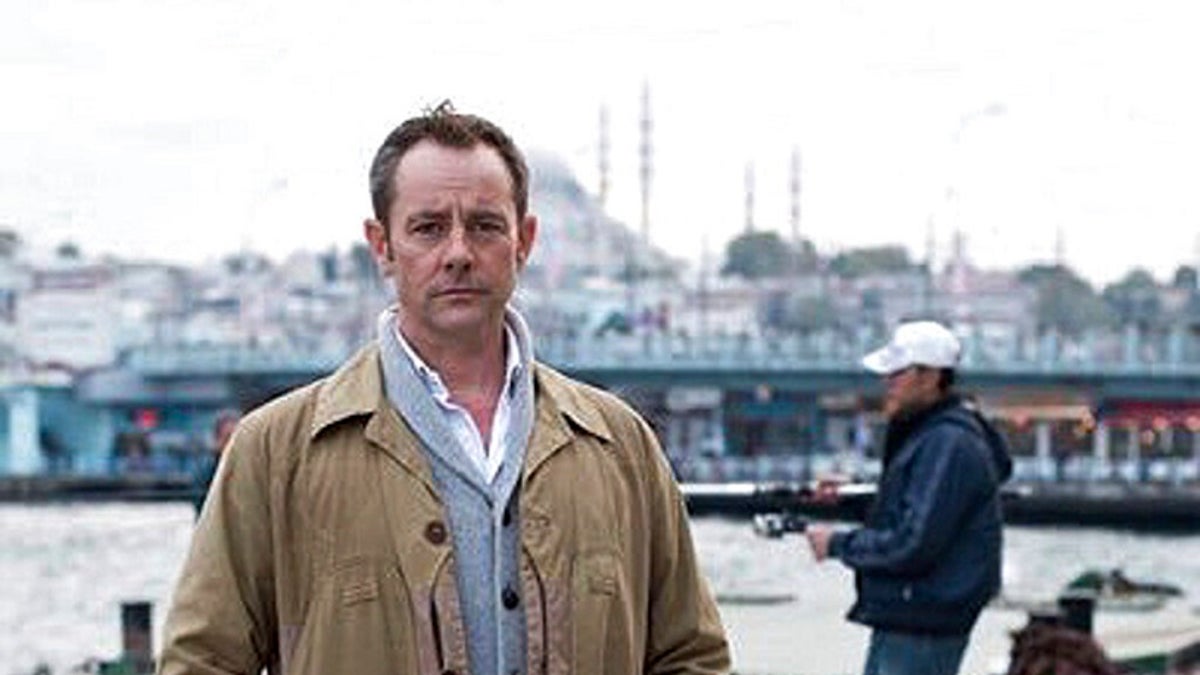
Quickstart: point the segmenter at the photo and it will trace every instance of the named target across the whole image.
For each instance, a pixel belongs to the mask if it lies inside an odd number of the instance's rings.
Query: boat
[[[1160,582],[1138,581],[1131,579],[1119,567],[1108,570],[1088,569],[1070,581],[1064,589],[1064,593],[1090,593],[1096,598],[1096,609],[1102,611],[1150,611],[1161,609],[1169,599],[1182,596],[1182,589],[1172,584]]]
[[[1100,601],[1105,588],[1119,587],[1127,594],[1143,593],[1142,597],[1154,597],[1162,602],[1183,592],[1173,585],[1130,580],[1117,570],[1102,571],[1088,570],[1069,583],[1055,603],[1040,603],[1029,607],[1027,625],[1012,634],[1013,644],[1006,669],[998,671],[1007,675],[1028,675],[1053,672],[1087,673],[1093,675],[1186,675],[1200,672],[1200,621],[1187,609],[1176,606],[1172,609],[1136,614],[1111,613],[1111,609],[1129,609],[1137,605],[1109,605],[1110,614],[1095,621],[1095,612],[1107,609]]]
[[[1171,598],[1183,596],[1183,590],[1172,584],[1161,582],[1136,581],[1127,577],[1119,567],[1109,570],[1087,569],[1065,584],[1058,598],[1086,596],[1094,601],[1094,610],[1104,612],[1152,612],[1164,608]],[[1001,593],[992,603],[993,607],[1004,609],[1015,609],[1033,613],[1051,613],[1057,606],[1055,601],[1015,598]]]

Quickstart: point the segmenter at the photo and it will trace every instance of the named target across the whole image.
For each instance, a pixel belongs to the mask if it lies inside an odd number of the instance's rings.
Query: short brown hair
[[[528,206],[528,169],[523,155],[509,136],[498,126],[482,117],[455,112],[451,101],[447,100],[422,115],[408,119],[389,133],[378,150],[370,167],[369,184],[375,218],[386,225],[387,213],[394,198],[393,179],[396,167],[405,153],[422,140],[431,140],[440,145],[453,148],[470,149],[481,143],[496,150],[506,166],[512,182],[512,195],[519,221],[525,217]]]

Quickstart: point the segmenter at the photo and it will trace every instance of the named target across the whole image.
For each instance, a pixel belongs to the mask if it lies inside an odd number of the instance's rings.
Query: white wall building
[[[33,368],[60,367],[75,370],[112,364],[117,356],[119,327],[119,297],[114,268],[109,264],[88,262],[74,258],[58,257],[48,262],[33,265],[29,273],[29,286],[19,298],[17,310],[18,342],[23,359]]]

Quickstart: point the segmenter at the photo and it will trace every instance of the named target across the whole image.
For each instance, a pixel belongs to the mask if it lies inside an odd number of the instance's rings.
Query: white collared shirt
[[[424,362],[404,337],[397,324],[393,322],[393,329],[399,342],[426,389],[437,404],[450,431],[467,456],[475,465],[488,483],[493,482],[509,449],[506,444],[511,415],[510,401],[516,390],[516,383],[522,366],[518,343],[512,330],[505,324],[506,354],[505,379],[493,416],[490,435],[485,447],[480,431],[467,410],[452,400],[451,395],[439,374]]]

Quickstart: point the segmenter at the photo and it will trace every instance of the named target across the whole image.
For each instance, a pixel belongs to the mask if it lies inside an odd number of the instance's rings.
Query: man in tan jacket
[[[567,378],[534,360],[527,326],[508,302],[535,240],[538,220],[527,211],[528,173],[521,153],[502,130],[482,118],[456,113],[446,104],[393,130],[380,148],[370,171],[374,217],[364,222],[365,235],[380,266],[395,286],[397,304],[381,314],[378,338],[330,376],[248,414],[234,434],[202,515],[169,612],[159,672],[165,675],[269,672],[312,675],[595,673],[717,673],[729,670],[729,653],[715,604],[698,570],[684,504],[652,431],[637,414],[613,396]]]

